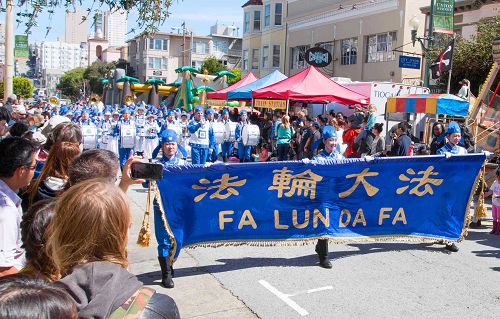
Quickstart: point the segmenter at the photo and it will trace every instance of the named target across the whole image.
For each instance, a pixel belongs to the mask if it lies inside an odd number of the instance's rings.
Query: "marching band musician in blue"
[[[229,141],[224,141],[221,145],[221,149],[223,162],[227,162],[228,159],[232,152],[232,145],[233,143]],[[222,112],[222,117],[221,122],[225,125],[230,121],[229,117],[229,113],[227,109],[223,109]]]
[[[113,133],[112,129],[111,118],[111,113],[109,109],[105,111],[105,117],[100,123],[98,128],[101,136],[101,141],[100,146],[99,148],[108,150],[113,151],[110,144]]]
[[[146,135],[145,128],[146,120],[145,113],[146,109],[144,105],[145,104],[142,104],[135,109],[137,113],[135,117],[136,133],[137,133],[135,141],[135,151],[138,152],[143,152],[144,150],[145,136]]]
[[[160,127],[155,120],[155,115],[151,113],[146,116],[147,120],[145,126],[146,134],[145,138],[144,151],[144,158],[148,159],[152,158],[153,150],[157,147],[158,143],[158,135],[160,131]]]
[[[209,145],[215,140],[214,136],[213,131],[209,124],[204,120],[203,113],[203,107],[197,105],[194,111],[194,118],[188,125],[188,129],[191,134],[189,141],[189,145],[191,148],[191,158],[192,164],[205,164],[208,156],[209,150]]]
[[[95,126],[95,125],[91,119],[90,120],[89,110],[87,109],[83,109],[82,112],[80,120],[78,121],[78,125],[81,126],[87,125],[96,127]]]
[[[337,146],[337,132],[333,126],[325,126],[323,129],[323,137],[324,149],[318,154],[311,159],[314,161],[319,161],[330,160],[343,159],[343,157],[339,152]],[[333,267],[328,257],[328,239],[318,239],[315,250],[318,255],[320,264],[321,267],[329,269]]]
[[[160,209],[155,198],[153,203],[154,209],[154,222],[155,234],[158,245],[158,260],[161,268],[162,276],[161,284],[167,288],[174,288],[173,275],[173,267],[169,259],[169,255],[171,247],[171,243],[163,221]],[[153,153],[157,155],[161,147],[163,156],[157,163],[161,163],[164,167],[172,165],[186,165],[185,161],[178,156],[178,137],[176,132],[170,129],[166,129],[160,134],[161,141],[157,148]],[[177,256],[180,250],[180,246],[179,249],[175,254]]]
[[[458,146],[461,141],[461,130],[457,122],[452,121],[448,125],[446,136],[447,142],[444,146],[438,149],[436,153],[438,155],[442,155],[446,153],[450,153],[454,155],[464,155],[468,154],[467,150],[464,147]]]
[[[215,139],[215,137],[211,142],[209,146],[209,152],[208,156],[207,161],[212,162],[216,162],[218,158],[218,145]],[[212,130],[214,130],[212,126],[214,122],[214,110],[210,108],[206,110],[206,120]]]
[[[241,110],[240,113],[240,120],[237,125],[235,131],[235,137],[238,142],[238,155],[240,162],[241,163],[250,161],[251,153],[251,147],[250,145],[246,146],[243,144],[242,139],[242,132],[243,126],[251,124],[250,123],[247,119],[247,111],[245,110]]]
[[[461,130],[457,122],[452,121],[448,124],[448,128],[446,134],[447,143],[436,151],[436,155],[447,155],[445,156],[454,155],[464,155],[468,154],[467,150],[464,147],[458,146],[461,141]],[[458,246],[454,243],[449,243],[444,247],[449,251],[454,252],[458,252],[459,250]]]
[[[134,133],[136,129],[134,121],[130,119],[130,110],[125,106],[121,111],[122,115],[122,119],[118,123],[116,126],[116,129],[119,134],[120,139],[119,140],[119,154],[120,164],[122,168],[129,157],[131,152],[133,153],[135,140],[128,141],[129,145],[123,145],[122,137],[124,134],[123,130],[125,125],[132,126]]]
[[[167,114],[167,117],[165,121],[162,126],[161,130],[170,129],[174,130],[177,134],[180,134],[181,130],[181,128],[178,122],[175,117],[175,113],[174,110],[168,110],[166,114]]]

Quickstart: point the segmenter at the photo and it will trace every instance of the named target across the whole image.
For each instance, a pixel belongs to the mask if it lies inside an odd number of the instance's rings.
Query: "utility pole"
[[[14,61],[14,36],[13,25],[14,5],[13,0],[6,0],[5,35],[5,54],[4,77],[4,101],[7,101],[7,99],[13,92],[13,83]]]
[[[424,85],[425,87],[429,87],[430,77],[430,65],[431,61],[429,61],[428,52],[432,49],[433,43],[433,26],[434,4],[434,0],[431,0],[430,16],[428,33],[427,36],[428,42],[427,49],[424,49],[425,61],[425,70]]]

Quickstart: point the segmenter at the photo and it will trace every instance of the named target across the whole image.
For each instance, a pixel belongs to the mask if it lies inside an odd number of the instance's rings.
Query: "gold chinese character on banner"
[[[373,196],[378,193],[379,189],[366,181],[365,177],[374,177],[380,174],[377,172],[369,172],[369,168],[365,168],[361,173],[357,174],[351,174],[346,176],[347,179],[356,178],[356,179],[352,187],[344,192],[339,193],[339,198],[344,198],[350,195],[357,189],[360,184],[362,184],[368,196],[372,197]]]
[[[230,177],[228,173],[222,175],[221,179],[217,179],[212,182],[204,178],[199,180],[200,185],[192,185],[192,189],[199,190],[204,190],[206,191],[199,195],[194,198],[194,202],[198,202],[202,200],[207,194],[214,190],[216,190],[208,197],[211,199],[217,198],[218,199],[225,199],[232,195],[239,195],[238,189],[237,191],[235,187],[239,187],[245,185],[247,180],[246,179],[238,180],[238,176]]]
[[[434,191],[431,185],[437,186],[442,185],[443,179],[430,178],[431,176],[435,176],[439,174],[438,172],[433,172],[434,166],[430,166],[424,171],[419,171],[417,174],[413,169],[409,168],[406,172],[409,176],[407,176],[404,174],[400,174],[399,180],[406,182],[410,182],[408,184],[417,183],[409,192],[409,194],[420,196],[425,196],[423,195],[429,194],[433,195]],[[411,185],[408,185],[398,188],[396,192],[399,195],[404,193]],[[424,175],[421,177],[411,177],[417,175]]]
[[[287,197],[291,197],[295,195],[300,196],[308,197],[311,199],[315,199],[316,191],[316,183],[322,180],[323,177],[313,173],[310,169],[298,174],[292,175],[293,171],[289,170],[286,166],[278,170],[273,170],[274,175],[273,178],[273,185],[268,188],[268,190],[277,190],[278,194],[278,198],[282,198],[284,194]]]

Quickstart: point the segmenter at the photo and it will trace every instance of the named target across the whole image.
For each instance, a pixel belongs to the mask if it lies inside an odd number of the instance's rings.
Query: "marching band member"
[[[81,117],[77,124],[81,127],[84,137],[83,150],[93,149],[97,147],[97,128],[93,121],[90,118],[88,109],[83,109]]]
[[[437,150],[436,155],[446,155],[450,154],[457,155],[464,155],[468,154],[467,150],[463,147],[459,146],[461,139],[461,131],[460,127],[457,122],[452,121],[448,124],[448,128],[446,133],[446,137],[447,143],[442,147]],[[444,247],[448,250],[452,252],[458,252],[459,248],[455,243],[449,243]]]
[[[120,119],[119,118],[119,112],[115,110],[112,114],[111,125],[110,131],[111,131],[109,144],[110,150],[116,154],[120,153],[119,152],[119,128],[118,124]]]
[[[209,152],[208,154],[207,161],[214,162],[216,162],[218,158],[218,150],[219,148],[217,143],[214,138],[212,142],[209,146]],[[215,121],[214,118],[214,113],[213,109],[210,108],[206,110],[206,121],[209,125],[212,130],[213,130],[213,126],[212,126]]]
[[[221,145],[221,149],[223,162],[227,162],[228,159],[232,152],[232,145],[233,143],[229,141],[224,141]],[[230,121],[229,117],[229,113],[227,109],[223,109],[222,112],[222,117],[221,122],[225,125]]]
[[[196,106],[194,113],[194,118],[188,125],[188,129],[191,134],[189,141],[189,145],[191,148],[191,158],[192,164],[205,164],[208,154],[209,147],[210,143],[213,143],[214,137],[213,132],[210,126],[204,119],[203,114],[203,108],[200,106]]]
[[[123,167],[128,158],[130,154],[134,150],[135,136],[136,129],[134,121],[130,117],[130,110],[125,106],[121,111],[122,115],[122,119],[118,123],[116,127],[119,133],[120,139],[118,152],[120,161],[120,165]]]
[[[338,152],[337,145],[337,133],[334,127],[328,125],[323,128],[323,139],[324,147],[323,151],[318,154],[314,156],[312,160],[320,161],[329,160],[343,159],[343,156]],[[328,239],[319,239],[316,245],[315,250],[319,257],[320,266],[329,269],[333,267],[328,257]]]
[[[135,141],[135,151],[138,152],[143,152],[144,150],[145,138],[146,134],[145,130],[146,118],[144,112],[145,114],[146,109],[142,103],[140,106],[135,109],[137,113],[135,117],[136,133],[137,133]]]
[[[99,130],[101,137],[100,147],[99,148],[108,150],[113,151],[111,148],[111,142],[113,133],[112,126],[111,113],[108,109],[105,112],[105,117],[101,122],[99,126]]]
[[[153,150],[157,147],[158,143],[158,135],[160,131],[160,127],[156,121],[155,123],[155,115],[151,113],[146,116],[147,120],[145,126],[145,134],[146,132],[144,147],[144,158],[148,159],[152,158]]]
[[[243,144],[241,135],[242,133],[243,126],[251,124],[250,123],[247,119],[247,111],[245,110],[241,110],[240,113],[240,121],[239,121],[235,130],[235,135],[236,139],[238,142],[238,156],[240,160],[240,164],[241,163],[250,161],[251,153],[251,147],[250,145],[246,146]]]
[[[81,126],[87,125],[94,126],[96,126],[90,118],[89,112],[88,109],[84,109],[81,114],[81,117],[79,121],[78,120],[78,125]]]
[[[161,282],[164,287],[169,288],[174,288],[174,283],[172,278],[174,273],[172,264],[169,257],[171,247],[171,243],[163,221],[159,206],[155,197],[154,202],[154,220],[155,234],[158,245],[158,260],[161,268],[162,278]],[[172,165],[185,165],[185,161],[178,156],[178,137],[175,131],[170,129],[166,129],[161,134],[161,142],[159,147],[161,147],[163,156],[157,163],[161,163],[164,167]],[[158,154],[158,149],[153,152]]]
[[[179,144],[185,149],[189,148],[188,147],[189,138],[190,134],[189,135],[188,125],[189,123],[187,119],[187,115],[184,110],[183,112],[180,116],[179,125],[181,129],[181,133],[179,137]]]

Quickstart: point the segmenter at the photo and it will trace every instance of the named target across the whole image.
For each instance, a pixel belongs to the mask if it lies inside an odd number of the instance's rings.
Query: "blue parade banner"
[[[177,254],[182,247],[200,245],[213,245],[233,243],[267,243],[320,238],[329,238],[337,242],[373,239],[435,240],[460,241],[465,236],[468,205],[476,177],[485,159],[483,153],[463,156],[431,156],[363,159],[349,159],[337,161],[311,162],[275,162],[242,164],[216,164],[208,167],[198,166],[174,166],[163,169],[164,178],[157,182],[156,197],[161,198],[167,230],[175,239]]]

